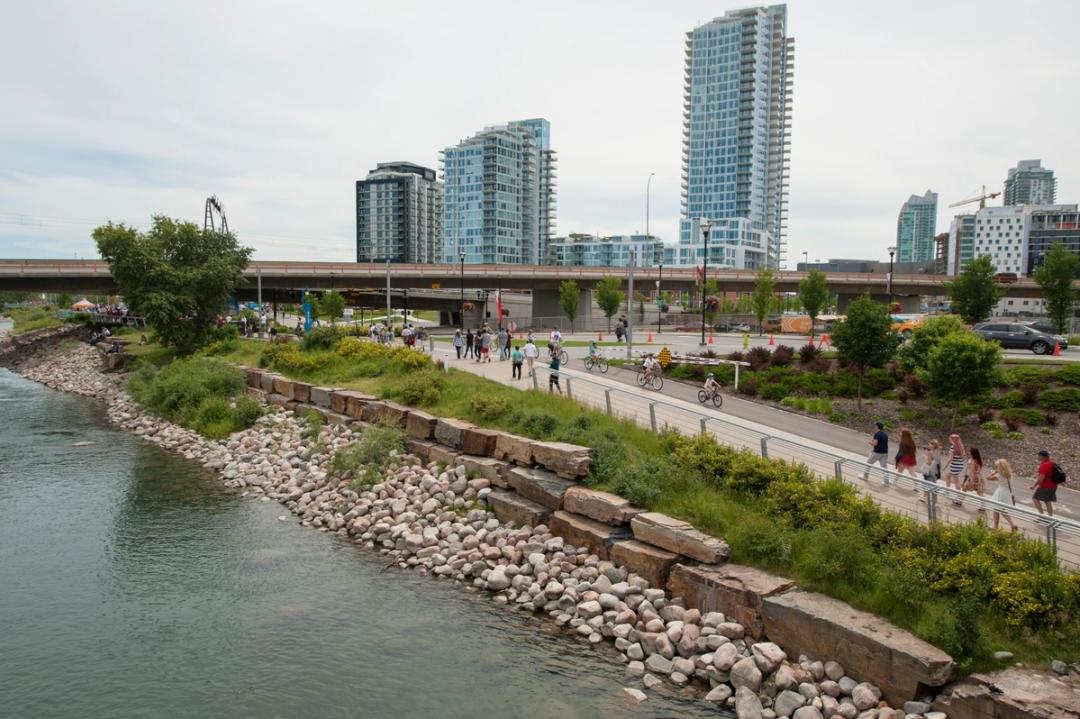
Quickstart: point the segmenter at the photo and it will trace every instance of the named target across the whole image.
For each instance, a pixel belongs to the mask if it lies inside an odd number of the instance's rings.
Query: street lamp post
[[[802,253],[804,256],[804,271],[808,271],[809,270],[808,263],[808,251],[803,251]]]
[[[460,298],[459,319],[459,323],[461,331],[464,332],[464,270],[465,252],[461,251],[459,256],[460,260]]]
[[[701,218],[700,222],[703,238],[704,251],[703,258],[702,286],[701,293],[702,315],[701,341],[700,343],[702,347],[706,346],[705,331],[705,316],[707,271],[708,255],[708,242],[710,227],[710,222],[708,218]]]
[[[889,264],[889,272],[887,280],[888,304],[888,310],[890,314],[892,313],[893,301],[893,291],[892,287],[893,279],[893,270],[894,256],[897,250],[897,247],[889,247],[888,251],[890,259]]]
[[[662,313],[662,306],[661,289],[663,265],[662,261],[659,265],[659,277],[656,283],[656,298],[658,310],[658,317],[657,332],[659,336],[661,331]]]

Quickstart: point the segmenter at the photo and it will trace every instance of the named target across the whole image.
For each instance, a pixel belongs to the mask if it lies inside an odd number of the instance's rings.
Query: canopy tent
[[[78,310],[82,310],[89,309],[95,307],[95,305],[84,298],[77,302],[72,305],[72,309]]]

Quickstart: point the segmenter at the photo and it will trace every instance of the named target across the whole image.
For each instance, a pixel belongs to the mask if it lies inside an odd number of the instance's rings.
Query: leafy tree
[[[336,323],[336,319],[341,316],[345,306],[345,300],[344,296],[336,291],[332,290],[323,294],[319,301],[318,306],[321,314],[329,319],[332,325]]]
[[[570,321],[571,331],[573,333],[573,325],[579,311],[580,293],[577,283],[572,280],[565,280],[560,283],[559,292],[559,305]]]
[[[239,245],[233,234],[201,229],[193,223],[180,221],[160,215],[154,217],[152,227],[146,234],[126,225],[109,223],[94,229],[93,234],[101,257],[109,263],[112,276],[132,313],[144,316],[162,341],[182,354],[189,354],[208,341],[216,318],[235,289],[244,282],[243,273],[253,250]]]
[[[988,342],[972,332],[954,332],[945,336],[930,352],[926,368],[921,374],[929,386],[930,395],[952,405],[953,409],[950,421],[950,432],[954,426],[957,413],[963,403],[986,393],[994,386],[997,380],[997,368],[1002,354],[998,343]]]
[[[1063,334],[1068,330],[1068,326],[1077,298],[1077,294],[1072,283],[1077,277],[1080,266],[1080,257],[1070,252],[1059,242],[1055,242],[1034,274],[1036,280],[1042,289],[1044,304],[1050,319],[1059,333]]]
[[[913,332],[911,339],[902,346],[899,351],[899,359],[902,369],[907,372],[917,372],[926,368],[931,354],[944,338],[955,333],[964,333],[968,331],[967,327],[957,315],[943,315],[938,317],[928,318],[924,325]]]
[[[1002,289],[995,279],[996,269],[989,255],[982,255],[970,261],[955,281],[946,283],[946,288],[952,301],[952,309],[970,324],[982,322],[989,318],[995,306],[1002,296]]]
[[[621,282],[620,278],[613,276],[606,276],[597,283],[595,293],[597,303],[607,319],[609,333],[611,329],[611,318],[618,312],[622,302]],[[560,292],[560,303],[562,301]]]
[[[74,301],[71,295],[66,293],[58,294],[55,299],[56,306],[60,309],[70,309]]]
[[[320,298],[314,292],[308,291],[304,293],[301,306],[298,309],[298,315],[304,316],[302,304],[308,304],[310,308],[310,313],[313,321],[320,316],[321,311],[320,302]]]
[[[887,307],[874,301],[867,292],[848,303],[846,320],[835,324],[832,331],[832,342],[849,364],[855,368],[858,379],[858,403],[861,408],[864,375],[868,369],[883,367],[894,355],[899,339],[891,330],[892,320]]]
[[[759,325],[759,335],[761,335],[764,318],[768,314],[772,301],[776,279],[772,269],[768,267],[763,267],[758,271],[756,282],[751,298],[751,305]]]
[[[828,301],[829,296],[825,273],[813,268],[804,279],[800,281],[799,286],[798,298],[804,310],[811,320],[811,335],[817,318]]]
[[[635,295],[635,299],[638,303],[639,321],[644,322],[645,316],[645,303],[647,299],[646,295],[642,292],[636,290]]]

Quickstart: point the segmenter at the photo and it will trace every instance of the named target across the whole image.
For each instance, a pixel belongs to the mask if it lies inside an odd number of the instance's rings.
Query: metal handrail
[[[1043,514],[1019,505],[1005,504],[991,499],[868,463],[783,437],[778,437],[749,428],[711,413],[643,394],[644,390],[638,390],[609,386],[580,373],[560,369],[559,374],[567,380],[568,387],[582,383],[598,387],[604,394],[603,406],[608,414],[614,416],[610,399],[612,393],[623,394],[648,405],[650,426],[653,430],[657,429],[655,411],[656,406],[665,406],[698,420],[703,433],[712,425],[747,439],[745,448],[757,446],[758,455],[768,459],[770,446],[793,448],[804,456],[828,463],[834,469],[831,474],[815,470],[802,460],[796,460],[805,465],[817,474],[834,478],[856,487],[860,485],[844,475],[844,468],[853,466],[858,474],[879,477],[902,488],[925,492],[928,496],[926,522],[941,521],[940,499],[962,502],[1010,516],[1014,521],[1022,519],[1044,530],[1046,540],[1057,552],[1059,534],[1080,539],[1080,521]],[[533,389],[539,389],[539,371],[553,372],[549,368],[537,363],[533,377]],[[1071,564],[1080,564],[1080,546],[1069,560]]]

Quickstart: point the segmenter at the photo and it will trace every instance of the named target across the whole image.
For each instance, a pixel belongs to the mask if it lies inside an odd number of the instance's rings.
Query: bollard
[[[749,344],[749,334],[744,332],[743,337],[743,348],[744,350],[748,348]]]
[[[767,442],[770,436],[765,436],[760,439],[761,457],[764,458],[768,458],[768,453]]]
[[[605,389],[605,398],[607,414],[612,417],[613,413],[611,395],[611,389]]]
[[[572,398],[571,383],[571,378],[564,375],[566,382],[566,395],[568,398]]]
[[[844,459],[837,459],[834,463],[834,468],[835,478],[838,480],[843,481],[843,469]]]
[[[700,420],[700,428],[701,434],[707,434],[707,418],[703,417]]]
[[[657,431],[657,423],[655,407],[656,407],[656,402],[650,402],[649,404],[650,422],[652,431],[655,432]]]

